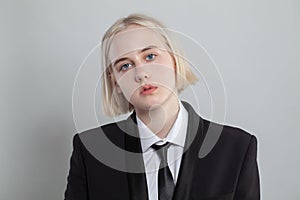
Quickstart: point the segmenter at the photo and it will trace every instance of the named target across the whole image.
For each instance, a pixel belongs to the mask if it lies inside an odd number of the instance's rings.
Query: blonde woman
[[[109,124],[75,135],[73,141],[73,151],[70,164],[70,168],[65,196],[66,200],[130,199],[143,200],[171,200],[198,199],[231,200],[248,199],[255,200],[260,198],[259,176],[256,158],[257,154],[257,142],[256,137],[238,128],[220,125],[201,118],[188,103],[180,101],[178,97],[179,92],[198,80],[181,53],[170,38],[166,27],[156,20],[150,17],[138,14],[134,14],[117,21],[108,29],[102,41],[103,76],[102,80],[103,100],[103,110],[109,116],[116,116],[127,113],[133,112],[127,120]],[[210,134],[219,134],[212,131],[208,132],[209,127],[221,127],[218,140],[209,154],[203,158],[199,158],[199,152],[205,138]]]

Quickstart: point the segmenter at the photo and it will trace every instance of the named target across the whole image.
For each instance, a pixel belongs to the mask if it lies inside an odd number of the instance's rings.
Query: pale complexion
[[[115,87],[118,93],[123,93],[126,98],[133,106],[138,117],[160,138],[165,138],[175,121],[178,113],[179,108],[175,77],[175,66],[173,57],[170,54],[160,35],[153,31],[147,28],[135,25],[132,25],[127,28],[116,35],[111,44],[109,54],[109,58],[112,64]]]

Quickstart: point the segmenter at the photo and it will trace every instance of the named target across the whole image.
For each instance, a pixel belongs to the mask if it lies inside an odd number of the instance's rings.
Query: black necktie
[[[175,186],[170,169],[169,168],[167,161],[167,150],[170,145],[168,142],[166,144],[160,145],[153,144],[152,147],[152,148],[156,150],[161,160],[158,175],[158,192],[159,200],[171,200],[174,192]]]

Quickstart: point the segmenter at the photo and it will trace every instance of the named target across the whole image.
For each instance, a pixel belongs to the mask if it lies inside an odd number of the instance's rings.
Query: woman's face
[[[117,34],[112,41],[109,52],[109,59],[112,65],[114,77],[116,82],[115,89],[117,93],[123,93],[126,99],[134,106],[135,110],[149,110],[157,106],[161,106],[169,101],[173,98],[177,98],[177,93],[175,77],[175,66],[173,58],[168,51],[163,39],[159,34],[150,29],[136,25],[132,25]]]

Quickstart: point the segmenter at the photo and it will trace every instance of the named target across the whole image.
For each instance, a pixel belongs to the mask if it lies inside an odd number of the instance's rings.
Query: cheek
[[[150,65],[146,67],[149,74],[150,74],[150,78],[149,81],[160,85],[171,90],[174,90],[175,80],[175,72],[173,68],[173,67],[174,66],[158,64],[160,65]]]
[[[134,81],[134,70],[130,70],[125,73],[121,75],[117,75],[116,78],[118,86],[122,92],[128,101],[130,98],[137,89],[139,89],[139,85]]]
[[[175,60],[174,56],[170,53],[168,52],[164,52],[162,56],[160,58],[160,63],[165,65],[168,66],[173,67],[171,68],[175,69]]]
[[[168,67],[164,67],[164,69],[160,70],[159,71],[160,76],[157,76],[158,81],[161,85],[166,87],[170,89],[171,90],[173,90],[175,83],[175,73],[174,69],[172,69]]]

